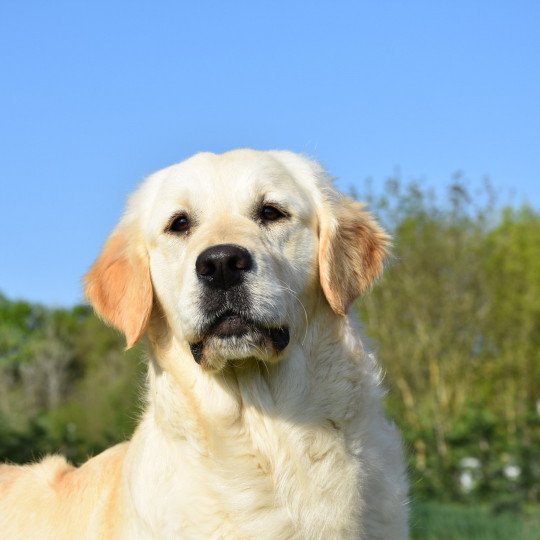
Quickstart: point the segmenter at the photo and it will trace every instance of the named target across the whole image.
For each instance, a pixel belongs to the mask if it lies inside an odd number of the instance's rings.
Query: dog
[[[60,456],[51,456],[36,464],[22,466],[0,465],[0,532],[5,539],[146,538],[318,539],[353,538],[393,540],[407,538],[407,481],[400,434],[385,418],[382,405],[381,371],[372,355],[364,351],[352,304],[381,274],[390,239],[361,204],[340,194],[318,162],[287,151],[259,151],[243,149],[220,154],[202,153],[149,176],[129,200],[126,211],[85,279],[85,293],[100,318],[124,333],[129,348],[146,335],[150,349],[145,413],[131,440],[115,446],[75,469]]]

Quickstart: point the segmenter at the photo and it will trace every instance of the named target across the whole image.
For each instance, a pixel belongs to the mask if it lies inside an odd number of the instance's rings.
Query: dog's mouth
[[[218,344],[225,349],[228,357],[235,348],[246,349],[244,341],[250,343],[255,347],[271,345],[276,354],[282,352],[288,345],[290,338],[288,326],[272,326],[250,319],[239,313],[229,310],[216,317],[202,334],[202,338],[196,342],[190,344],[191,351],[196,362],[200,364],[203,360],[205,346],[211,341],[214,345]]]
[[[223,338],[234,336],[240,337],[248,333],[248,332],[255,324],[238,314],[228,311],[216,319],[209,329],[208,334]]]

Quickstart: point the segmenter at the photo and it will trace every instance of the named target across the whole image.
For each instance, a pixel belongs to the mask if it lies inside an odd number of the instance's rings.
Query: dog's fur
[[[29,466],[0,466],[0,535],[5,539],[142,538],[362,538],[390,540],[407,537],[407,485],[400,436],[383,415],[380,371],[373,357],[363,350],[351,304],[381,272],[388,243],[387,236],[360,204],[337,193],[320,165],[294,153],[239,150],[220,155],[200,154],[150,176],[130,199],[127,210],[86,279],[86,294],[100,316],[125,334],[129,347],[147,333],[150,348],[147,407],[132,440],[114,447],[75,469],[58,455]],[[211,289],[196,265],[200,254],[209,247],[226,244],[240,246],[252,254],[253,268],[242,268],[242,283],[228,290]],[[243,330],[231,336],[219,335],[216,329],[232,309]],[[175,222],[179,215],[190,221],[185,230],[175,230]],[[270,204],[276,211],[260,210]]]

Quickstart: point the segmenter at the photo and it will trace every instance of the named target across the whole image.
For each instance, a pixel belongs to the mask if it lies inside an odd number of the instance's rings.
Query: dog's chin
[[[289,343],[289,329],[285,326],[270,327],[245,318],[238,314],[227,312],[219,317],[201,334],[201,338],[190,344],[194,360],[205,369],[212,371],[218,371],[224,368],[229,363],[233,364],[251,358],[264,361],[276,361]]]

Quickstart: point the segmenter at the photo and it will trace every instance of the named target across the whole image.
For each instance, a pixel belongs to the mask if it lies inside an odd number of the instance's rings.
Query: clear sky
[[[422,178],[431,186],[447,183],[454,171],[461,170],[473,181],[488,175],[506,198],[513,191],[515,205],[525,200],[540,207],[540,1],[316,1],[92,1],[16,2],[0,2],[0,291],[9,296],[66,306],[82,299],[80,281],[121,212],[126,196],[145,175],[201,150],[221,151],[240,146],[293,149],[319,158],[345,189],[370,177],[377,186],[399,166],[403,179]]]

